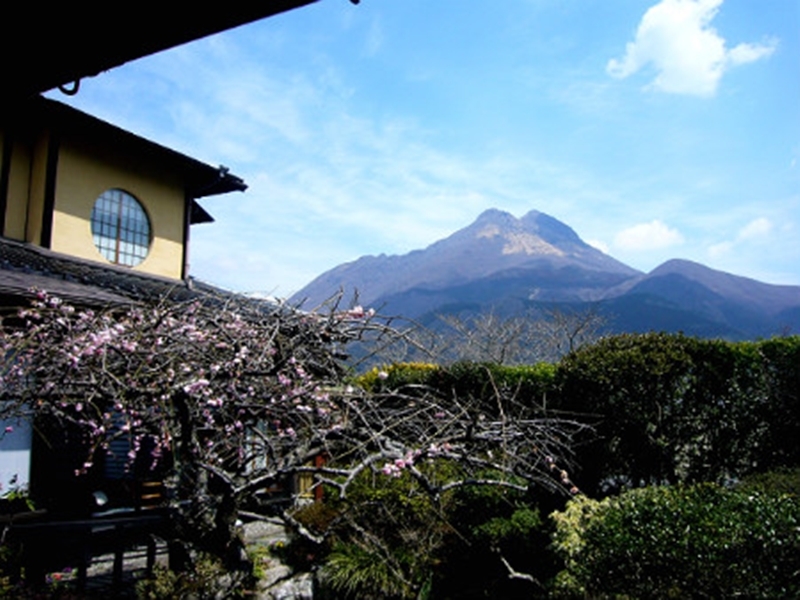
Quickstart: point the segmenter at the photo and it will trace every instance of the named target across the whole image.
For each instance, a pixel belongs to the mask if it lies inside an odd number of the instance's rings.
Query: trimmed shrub
[[[374,368],[367,372],[355,378],[354,383],[367,391],[376,393],[400,389],[412,385],[430,385],[431,378],[442,369],[436,364],[416,362],[414,363],[397,363]]]
[[[756,491],[764,493],[781,494],[788,494],[800,499],[800,468],[781,468],[774,471],[754,474],[747,477],[736,485],[737,489],[745,491]]]
[[[621,335],[608,338],[568,355],[558,364],[551,406],[581,415],[596,425],[596,437],[580,447],[576,458],[583,471],[577,475],[581,486],[588,493],[600,495],[638,486],[735,480],[750,474],[785,466],[797,466],[800,460],[800,446],[795,442],[800,436],[800,336],[757,342],[734,343],[715,340],[701,340],[680,335],[653,333],[644,335]]]
[[[540,363],[533,365],[508,366],[488,363],[458,362],[446,367],[425,363],[399,363],[375,368],[354,380],[355,384],[371,392],[390,392],[395,391],[412,392],[415,386],[421,386],[444,397],[458,397],[493,401],[498,390],[515,393],[518,398],[524,399],[532,405],[541,405],[552,392],[555,381],[556,366],[548,363]]]
[[[565,511],[552,514],[556,524],[554,547],[565,560],[566,567],[556,580],[560,591],[572,594],[621,595],[636,597],[796,597],[800,590],[800,501],[791,495],[730,490],[714,484],[699,484],[692,486],[656,487],[637,489],[598,502],[584,498],[572,499]]]

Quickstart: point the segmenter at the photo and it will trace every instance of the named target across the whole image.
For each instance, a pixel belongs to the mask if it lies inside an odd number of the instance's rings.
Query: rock
[[[278,582],[268,587],[261,585],[267,580],[262,580],[257,588],[255,597],[259,600],[313,600],[314,594],[314,579],[312,573],[301,573]]]

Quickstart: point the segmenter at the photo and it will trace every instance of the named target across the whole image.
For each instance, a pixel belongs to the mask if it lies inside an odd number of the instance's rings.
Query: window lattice
[[[151,239],[150,223],[146,213],[141,205],[133,196],[121,190],[112,189],[106,191],[96,200],[91,217],[91,226],[94,243],[102,255],[112,263],[127,266],[135,266],[142,262],[148,253]]]

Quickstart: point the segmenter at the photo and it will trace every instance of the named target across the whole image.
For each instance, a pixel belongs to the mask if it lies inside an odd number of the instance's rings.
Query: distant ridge
[[[496,312],[514,314],[537,308],[565,306],[575,309],[591,307],[607,315],[613,331],[628,332],[656,330],[678,331],[697,336],[744,339],[800,332],[800,286],[772,285],[718,271],[690,261],[672,259],[645,275],[585,243],[572,228],[547,214],[534,210],[519,218],[499,209],[488,209],[470,225],[423,249],[400,256],[366,256],[324,272],[291,298],[309,308],[317,306],[342,289],[348,299],[357,292],[359,303],[379,308],[382,313],[429,321],[436,314]]]

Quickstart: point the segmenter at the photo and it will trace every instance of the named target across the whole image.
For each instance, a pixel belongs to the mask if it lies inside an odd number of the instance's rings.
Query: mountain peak
[[[502,277],[504,273],[528,273],[534,281],[542,269],[552,272],[573,269],[609,274],[612,278],[629,277],[639,273],[584,243],[571,228],[554,218],[533,209],[520,218],[498,208],[484,210],[472,224],[424,248],[402,256],[364,258],[338,267],[319,277],[300,292],[299,296],[321,301],[337,289],[354,288],[359,290],[359,298],[364,303],[413,289],[437,289],[484,280],[488,277]],[[525,285],[537,287],[533,282]]]
[[[477,224],[501,224],[505,225],[517,222],[517,219],[511,213],[495,208],[489,208],[480,214],[474,223]]]
[[[545,215],[539,211],[535,209],[532,209],[522,217],[523,222],[524,221],[534,221],[541,215]]]
[[[544,213],[532,209],[520,218],[494,207],[481,213],[472,224],[426,247],[401,256],[368,256],[339,266],[321,275],[292,298],[298,302],[305,301],[316,307],[338,291],[357,297],[360,304],[384,307],[381,311],[423,321],[439,314],[474,314],[496,310],[509,314],[550,306],[568,306],[571,310],[599,310],[614,322],[613,327],[621,331],[669,330],[707,336],[738,338],[770,335],[777,330],[800,330],[800,286],[774,286],[714,270],[697,263],[674,258],[646,275],[618,261],[583,242],[571,227]]]
[[[536,210],[531,210],[519,219],[507,212],[492,207],[482,213],[468,230],[477,232],[477,238],[497,238],[505,241],[503,254],[520,254],[533,255],[538,254],[563,256],[572,253],[577,249],[583,249],[586,245],[571,228],[555,218]]]

